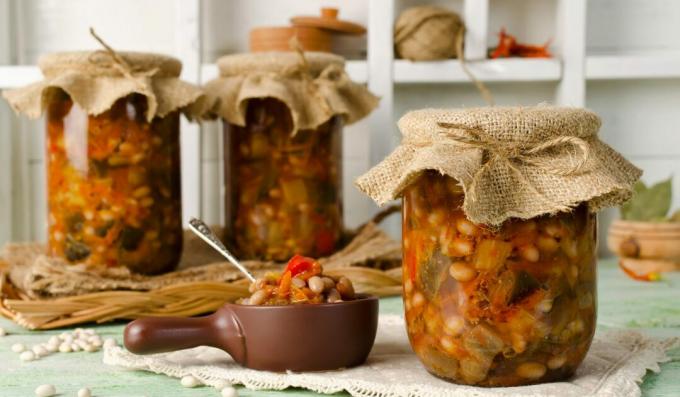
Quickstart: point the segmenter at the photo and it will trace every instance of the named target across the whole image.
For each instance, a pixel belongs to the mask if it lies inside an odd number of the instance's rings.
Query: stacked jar
[[[278,52],[229,55],[218,60],[220,77],[206,85],[207,92],[220,99],[218,114],[224,121],[225,211],[225,240],[240,258],[284,261],[296,254],[318,257],[329,255],[339,248],[343,234],[342,177],[342,127],[361,119],[376,106],[377,100],[362,86],[350,81],[344,71],[344,59],[330,54],[312,53]]]
[[[599,118],[586,110],[542,106],[534,108],[490,108],[459,110],[421,110],[404,115],[399,124],[404,136],[401,147],[357,182],[359,187],[381,204],[399,196],[403,197],[403,297],[410,344],[428,371],[461,384],[488,386],[514,386],[562,380],[572,375],[587,353],[595,331],[596,309],[596,211],[604,206],[617,205],[628,198],[641,172],[598,139]]]
[[[182,64],[174,58],[155,54],[100,52],[52,53],[40,59],[39,64],[46,80],[24,88],[7,92],[5,96],[17,111],[36,117],[45,112],[47,139],[48,248],[50,254],[72,263],[109,267],[125,266],[138,273],[154,274],[172,270],[178,263],[182,248],[179,128],[179,113],[203,101],[202,90],[178,79]]]

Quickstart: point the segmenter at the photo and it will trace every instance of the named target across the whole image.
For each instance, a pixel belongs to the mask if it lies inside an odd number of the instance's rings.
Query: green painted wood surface
[[[21,342],[28,346],[48,340],[50,334],[57,334],[62,331],[34,332],[25,330],[4,319],[0,319],[0,325],[11,334],[0,339],[0,397],[21,397],[34,396],[33,391],[37,385],[47,383],[55,384],[61,396],[75,396],[79,388],[86,386],[92,388],[94,396],[159,397],[186,396],[220,396],[215,389],[208,387],[189,389],[181,387],[178,380],[155,374],[117,369],[101,364],[101,353],[81,353],[57,354],[29,363],[21,363],[16,353],[10,351],[12,343]],[[599,268],[599,297],[598,326],[603,329],[620,328],[638,328],[648,334],[660,337],[680,336],[680,274],[667,275],[664,281],[657,283],[642,283],[629,280],[617,269],[612,261],[603,261]],[[658,374],[648,373],[642,385],[643,396],[680,396],[680,348],[669,353],[673,360],[662,365],[662,372]],[[317,394],[294,388],[283,392],[250,391],[239,387],[240,396],[313,396]],[[381,299],[381,313],[401,313],[402,309],[400,297]],[[122,324],[98,326],[99,334],[121,340]]]

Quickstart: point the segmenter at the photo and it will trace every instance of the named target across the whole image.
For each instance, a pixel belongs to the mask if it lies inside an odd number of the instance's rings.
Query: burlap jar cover
[[[31,118],[39,118],[55,93],[62,90],[90,115],[98,115],[110,109],[117,100],[132,94],[142,94],[147,100],[146,120],[150,121],[155,117],[163,117],[180,108],[188,118],[197,118],[207,110],[208,101],[200,88],[179,79],[182,66],[179,60],[165,55],[131,52],[115,52],[108,47],[107,50],[57,53],[47,55],[40,58],[38,63],[45,79],[22,88],[4,91],[3,95],[15,111],[26,115]]]
[[[620,204],[631,196],[633,185],[642,172],[597,137],[601,122],[597,115],[585,109],[538,106],[534,107],[496,107],[446,110],[428,109],[410,112],[400,119],[399,127],[403,135],[402,144],[382,162],[355,181],[358,187],[381,205],[395,198],[425,170],[435,170],[458,181],[465,194],[463,209],[470,221],[492,227],[499,226],[510,218],[526,219],[568,210],[583,202],[588,202],[591,211]]]
[[[378,99],[363,86],[352,81],[345,72],[343,58],[332,54],[309,52],[266,52],[229,55],[218,59],[220,77],[207,83],[204,88],[207,94],[216,99],[217,105],[211,116],[220,116],[232,124],[244,126],[248,100],[255,98],[274,98],[280,100],[289,108],[293,122],[293,135],[299,130],[313,130],[337,114],[343,116],[345,124],[352,124],[369,114],[378,105]]]

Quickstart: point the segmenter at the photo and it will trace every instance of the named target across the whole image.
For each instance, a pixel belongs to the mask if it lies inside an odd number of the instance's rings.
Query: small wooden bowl
[[[292,51],[290,44],[292,37],[296,36],[304,51],[331,52],[332,48],[332,37],[330,32],[320,29],[312,27],[292,26],[288,27],[263,27],[252,29],[250,33],[250,52],[257,52],[282,51]]]
[[[680,270],[680,223],[660,223],[617,220],[613,222],[609,229],[607,245],[610,250],[620,256],[623,265],[636,272],[643,273]]]

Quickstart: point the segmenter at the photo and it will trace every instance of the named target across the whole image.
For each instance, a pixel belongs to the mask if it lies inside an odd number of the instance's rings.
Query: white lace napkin
[[[379,322],[379,329],[375,345],[366,363],[360,367],[328,372],[304,373],[273,373],[246,369],[233,362],[228,354],[215,348],[201,347],[170,353],[145,356],[134,355],[119,347],[105,349],[104,363],[131,369],[149,371],[179,378],[190,374],[208,385],[214,386],[222,379],[234,384],[241,384],[250,389],[270,389],[281,390],[290,387],[305,388],[319,393],[330,394],[344,390],[357,397],[437,397],[454,396],[458,397],[511,396],[569,396],[580,397],[593,395],[602,396],[637,396],[641,394],[639,384],[648,369],[656,372],[660,370],[658,363],[669,360],[664,351],[678,345],[679,339],[653,339],[636,332],[623,330],[596,333],[595,339],[586,358],[573,378],[565,382],[508,388],[483,388],[458,385],[441,380],[429,374],[412,352],[407,338],[403,317],[395,315],[381,315]]]

